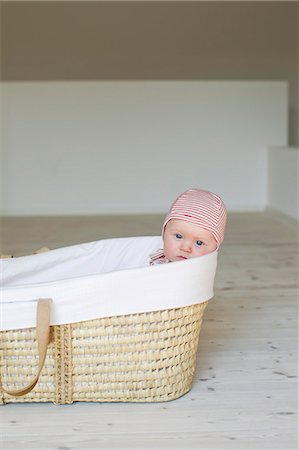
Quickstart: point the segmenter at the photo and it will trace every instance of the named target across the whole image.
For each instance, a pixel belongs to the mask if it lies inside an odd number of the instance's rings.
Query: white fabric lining
[[[149,266],[149,254],[161,247],[161,237],[156,236],[150,237],[140,237],[109,239],[66,247],[35,255],[1,260],[1,316],[0,325],[2,330],[27,328],[35,326],[36,303],[39,298],[53,298],[51,325],[79,322],[92,319],[152,311],[180,307],[202,302],[213,297],[213,286],[217,263],[217,252],[193,259],[156,266]]]

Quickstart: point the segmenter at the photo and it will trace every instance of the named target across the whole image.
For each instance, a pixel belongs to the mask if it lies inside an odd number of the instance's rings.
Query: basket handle
[[[46,358],[48,345],[50,340],[50,323],[51,309],[52,299],[39,299],[37,307],[36,326],[36,331],[39,357],[38,370],[37,374],[31,383],[27,386],[21,389],[12,391],[7,390],[2,386],[1,379],[0,382],[0,390],[12,396],[22,396],[28,394],[36,385],[39,379]]]

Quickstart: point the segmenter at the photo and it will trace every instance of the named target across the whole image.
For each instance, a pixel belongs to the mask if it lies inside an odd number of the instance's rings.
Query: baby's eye
[[[196,246],[200,246],[204,245],[204,242],[200,240],[197,240],[196,242]]]
[[[182,239],[183,236],[181,234],[177,233],[175,235],[176,239]]]

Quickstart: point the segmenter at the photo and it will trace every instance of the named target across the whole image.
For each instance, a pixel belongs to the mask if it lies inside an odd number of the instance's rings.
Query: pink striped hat
[[[199,226],[200,227],[211,231],[217,242],[217,249],[223,241],[224,237],[225,228],[227,220],[227,210],[221,198],[215,194],[205,190],[194,188],[192,188],[179,195],[172,205],[163,225],[162,234],[164,236],[164,231],[167,224],[171,219],[183,220]]]

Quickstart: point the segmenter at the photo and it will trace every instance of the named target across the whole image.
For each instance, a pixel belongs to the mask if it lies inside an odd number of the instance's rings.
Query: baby
[[[208,191],[200,189],[192,188],[181,194],[173,203],[163,225],[162,232],[164,247],[150,256],[150,265],[153,265],[177,261],[200,256],[210,253],[219,248],[223,240],[227,218],[227,213],[225,205],[219,196]]]

